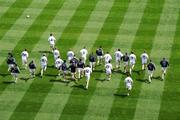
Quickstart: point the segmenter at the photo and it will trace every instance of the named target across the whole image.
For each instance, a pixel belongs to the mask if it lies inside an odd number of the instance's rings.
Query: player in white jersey
[[[88,89],[90,78],[90,76],[92,72],[92,70],[88,64],[84,69],[84,73],[86,78],[86,84],[85,88]]]
[[[136,61],[136,56],[133,51],[132,53],[131,51],[130,57],[129,55],[130,63],[130,74],[132,74],[132,69],[133,71]]]
[[[41,64],[41,78],[43,76],[43,72],[46,71],[47,67],[48,60],[47,59],[46,55],[44,53],[40,60]]]
[[[129,74],[128,74],[124,81],[125,83],[125,84],[127,91],[127,96],[131,95],[130,94],[131,88],[132,90],[133,81]]]
[[[27,64],[29,55],[27,51],[27,49],[26,49],[21,53],[22,59],[22,64],[25,68],[26,69],[27,68]]]
[[[107,53],[104,55],[105,64],[110,63],[108,62],[112,60],[111,54],[110,56],[109,52],[105,52]]]
[[[119,68],[120,66],[121,59],[123,56],[123,55],[120,49],[117,49],[115,52],[115,56],[116,68]]]
[[[54,48],[53,51],[54,59],[56,60],[59,56],[60,58],[60,53],[58,49],[56,48]]]
[[[73,57],[74,59],[74,53],[70,48],[68,52],[67,51],[67,55],[69,62]]]
[[[140,58],[141,56],[142,66],[142,70],[145,70],[146,68],[149,57],[147,53],[146,52],[145,50],[141,55]]]
[[[112,68],[113,70],[112,64],[110,62],[109,60],[109,62],[105,64],[105,69],[107,78],[105,79],[110,80],[111,80]]]
[[[55,66],[58,70],[59,71],[58,76],[60,76],[61,72],[61,65],[63,64],[63,60],[59,58],[61,57],[58,56],[55,62]]]
[[[55,49],[55,45],[56,39],[51,32],[49,37],[48,40],[48,41],[52,50],[53,50],[54,47]]]
[[[84,48],[80,50],[81,57],[83,62],[84,62],[85,65],[86,61],[86,60],[88,52],[85,46]]]

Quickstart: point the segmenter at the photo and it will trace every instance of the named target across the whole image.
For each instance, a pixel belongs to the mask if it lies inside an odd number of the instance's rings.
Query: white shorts
[[[73,57],[68,57],[69,62]]]
[[[147,64],[147,60],[144,60],[143,58],[142,63],[143,64]]]
[[[8,64],[9,69],[10,68],[14,67],[14,64]]]
[[[82,56],[82,58],[81,56],[82,60],[86,61],[86,56]]]
[[[167,67],[162,67],[162,71],[165,73],[166,73]]]
[[[83,68],[77,68],[77,71],[78,73],[83,72]]]
[[[116,58],[116,62],[120,62],[122,60],[120,58]]]
[[[97,56],[97,59],[102,59],[104,57],[102,56]]]
[[[148,74],[151,75],[153,74],[153,71],[148,70]]]
[[[30,73],[35,73],[35,69],[29,69]]]
[[[127,84],[126,87],[129,91],[130,90],[132,89],[132,85]]]
[[[18,73],[11,73],[13,77],[17,77],[18,75]]]
[[[41,67],[44,71],[47,67],[47,64],[42,64]]]
[[[135,61],[131,61],[130,64],[131,66],[135,65]]]
[[[50,47],[54,48],[55,47],[55,43],[50,43]]]
[[[128,62],[124,62],[124,66],[128,66]]]
[[[85,75],[86,77],[86,81],[89,81],[90,79],[90,75]]]
[[[111,75],[112,73],[112,71],[106,70],[106,75]]]
[[[23,64],[27,63],[28,59],[27,61],[27,58],[22,58],[22,62]]]
[[[95,62],[90,62],[90,66],[94,66],[95,64]]]

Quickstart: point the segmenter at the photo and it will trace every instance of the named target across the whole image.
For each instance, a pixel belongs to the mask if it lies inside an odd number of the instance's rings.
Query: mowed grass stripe
[[[9,115],[11,113],[9,110],[13,111],[18,104],[18,103],[21,99],[25,93],[26,91],[29,87],[32,81],[28,81],[28,83],[24,84],[24,82],[18,82],[18,85],[17,83],[14,89],[14,86],[9,86],[5,89],[8,91],[4,91],[4,96],[2,98],[6,100],[2,100],[3,105],[2,106],[2,114],[5,113],[7,113],[4,115],[9,116]],[[71,3],[71,5],[68,5],[73,1],[68,0],[70,1],[66,1],[63,6],[59,11],[56,16],[56,17],[53,21],[48,27],[48,28],[44,34],[42,35],[40,40],[34,49],[32,51],[34,52],[30,54],[30,57],[32,58],[29,58],[30,60],[33,59],[35,60],[38,66],[37,72],[39,68],[40,68],[39,63],[40,54],[36,51],[37,47],[36,49],[37,46],[40,46],[41,42],[40,41],[45,41],[44,40],[44,36],[46,36],[47,37],[52,26],[54,26],[54,24],[60,29],[57,30],[56,28],[56,32],[60,31],[58,30],[63,28],[58,27],[61,23],[61,21],[59,21],[59,24],[55,24],[58,22],[56,22],[59,16],[57,15],[62,15],[59,17],[62,17],[66,14],[67,17],[67,9],[70,8],[73,14],[73,8],[74,10],[79,3],[80,2],[74,1],[73,7]],[[19,76],[21,77],[26,76],[27,78],[27,75],[30,76],[28,75],[30,74],[25,74],[23,71],[22,75]],[[10,108],[6,106],[11,102],[14,104],[11,104]],[[49,45],[47,46],[43,45],[43,48],[48,48],[49,46]],[[69,17],[73,16],[71,15],[69,10]],[[11,92],[15,90],[16,94],[15,94]],[[9,97],[12,93],[13,97]],[[15,100],[13,99],[16,98]],[[4,117],[3,119],[5,119]],[[48,31],[48,34],[47,33]],[[7,109],[4,109],[5,108]]]
[[[0,2],[0,21],[1,19],[1,18],[7,11],[11,6],[12,5],[13,5],[16,0],[4,1],[5,0],[1,1]]]
[[[87,103],[88,107],[83,119],[86,120],[92,120],[96,119],[100,120],[104,120],[108,119],[109,114],[111,107],[111,101],[110,101],[113,94],[112,90],[111,92],[111,86],[113,90],[113,86],[114,80],[106,82],[98,81],[98,79],[100,80],[105,78],[104,65],[104,64],[98,69],[102,69],[99,71],[102,71],[101,74],[98,71],[98,76],[97,73],[95,73],[96,75],[94,75],[91,81],[92,81],[95,83],[89,86],[94,88],[93,89],[91,93],[92,94],[87,94],[90,96]],[[98,37],[98,39],[94,45],[93,48],[94,52],[101,44],[103,47],[105,52],[109,51],[113,57],[113,52],[110,50],[114,49],[113,46],[116,41],[116,37],[123,22],[129,10],[128,6],[132,5],[131,4],[130,1],[122,0],[119,1],[117,0],[114,3],[114,5],[111,10],[109,15],[101,31],[101,33]],[[117,13],[119,14],[114,14]]]
[[[83,46],[85,46],[89,49],[88,50],[94,49],[92,47],[92,44],[96,42],[99,36],[99,35],[104,27],[103,27],[107,21],[106,21],[109,16],[109,13],[113,5],[114,1],[106,1],[100,0],[97,4],[95,9],[93,11],[89,20],[79,38],[74,48],[72,49],[78,54],[79,54],[79,50],[82,49]],[[59,119],[64,120],[62,119],[67,119],[74,118],[79,119],[77,120],[83,119],[83,115],[84,115],[87,108],[88,102],[91,96],[91,94],[92,90],[88,91],[88,93],[83,90],[85,89],[79,88],[77,87],[79,86],[83,86],[84,82],[85,84],[85,79],[82,79],[78,86],[74,88],[73,88],[65,107]],[[94,28],[95,33],[93,33],[93,34],[89,32],[89,35],[87,32],[90,28]],[[98,19],[97,16],[99,17],[101,22],[97,23],[93,22],[96,21]],[[100,14],[101,12],[101,16]],[[103,7],[104,6],[106,7]],[[92,39],[89,39],[90,38]],[[84,42],[85,41],[87,42]]]
[[[152,59],[156,64],[157,68],[156,72],[154,76],[161,76],[161,68],[159,64],[160,60],[164,57],[167,57],[165,58],[169,59],[171,50],[173,43],[173,39],[176,28],[176,25],[163,24],[161,24],[165,22],[169,23],[169,21],[173,21],[173,23],[177,23],[179,9],[177,4],[179,3],[176,1],[174,1],[173,6],[170,4],[169,3],[170,0],[166,0],[165,3],[163,11],[161,15],[161,17],[157,30],[156,35],[154,39],[153,47],[150,55]],[[142,86],[137,104],[136,110],[134,118],[135,120],[144,119],[146,120],[147,119],[157,120],[158,119],[161,102],[161,98],[164,88],[164,81],[157,80],[153,80],[152,83],[153,84],[142,84]],[[169,16],[168,18],[166,17]]]
[[[125,41],[125,40],[121,42],[121,47],[120,47],[123,51],[124,52],[130,52],[130,50],[134,51],[137,56],[137,62],[135,68],[136,71],[133,71],[132,76],[134,80],[134,86],[132,94],[131,93],[130,97],[124,97],[124,95],[126,92],[124,85],[124,80],[126,76],[121,76],[120,78],[120,82],[119,87],[116,92],[114,101],[110,116],[109,117],[110,120],[122,119],[123,120],[128,119],[132,119],[134,115],[135,109],[136,111],[136,106],[137,100],[141,86],[141,83],[136,82],[135,80],[140,78],[144,76],[144,73],[140,73],[139,75],[139,71],[141,68],[141,61],[139,58],[140,54],[142,53],[144,49],[147,49],[147,51],[150,51],[151,47],[152,47],[153,39],[155,35],[157,26],[158,25],[162,9],[163,4],[159,5],[160,6],[155,6],[155,1],[147,1],[147,5],[143,7],[146,7],[144,11],[142,11],[142,15],[143,15],[138,29],[136,33],[136,30],[134,36],[131,35],[133,38],[132,42],[129,42],[132,40]],[[149,16],[149,13],[154,9],[155,9],[159,11],[158,13],[154,14],[154,16]],[[140,36],[146,40],[146,44],[148,44],[148,46],[142,46],[144,39],[140,39]],[[151,36],[146,35],[148,34],[143,34],[148,30],[150,33],[151,31]],[[127,26],[123,28],[132,28],[132,26],[133,25],[129,25],[130,27]],[[148,26],[152,25],[153,26],[149,31]],[[152,22],[148,24],[146,24],[148,20]],[[127,36],[126,33],[123,32],[124,36]],[[123,39],[124,39],[124,37],[120,38]],[[138,9],[138,7],[136,4],[135,7],[136,5]],[[135,16],[137,15],[135,14],[134,14]],[[154,18],[156,19],[151,19]]]
[[[4,69],[0,69],[1,77],[0,75],[1,80],[0,89],[0,95],[8,85],[9,84],[4,84],[2,83],[6,80],[9,80],[13,77],[9,76],[9,72],[7,70],[7,65],[5,59],[6,61],[7,54],[8,52],[13,51],[20,40],[22,40],[26,32],[30,27],[33,23],[37,17],[42,11],[45,6],[49,0],[44,1],[44,6],[38,8],[40,9],[35,11],[34,10],[30,8],[36,4],[38,3],[36,2],[38,1],[34,0],[29,6],[22,14],[20,17],[14,24],[6,33],[0,41],[0,54],[1,56],[0,67]],[[21,50],[17,50],[20,52],[16,52],[16,50],[14,50],[14,54],[16,54],[17,58],[20,58],[16,60],[19,60],[18,63],[21,63],[20,56],[21,56],[20,53],[24,48],[19,49]],[[24,16],[30,12],[33,13],[35,12],[36,14],[33,15],[31,19],[26,19]],[[23,27],[20,28],[23,30],[15,30],[19,24],[22,24]],[[26,23],[26,25],[23,24]]]
[[[0,33],[0,41],[4,35],[13,25],[16,21],[22,14],[25,9],[31,4],[32,0],[24,0],[26,1],[19,0],[15,0],[17,1],[13,3],[6,12],[6,13],[3,14],[0,19],[1,32]],[[10,16],[11,18],[11,24],[5,24],[5,20],[6,22],[9,18]],[[13,13],[13,18],[12,16]]]
[[[32,117],[34,118],[36,114],[39,110],[44,101],[44,100],[46,97],[46,96],[50,90],[53,84],[48,82],[50,81],[49,80],[53,78],[47,76],[46,79],[43,79],[44,82],[42,84],[42,81],[37,81],[33,82],[28,90],[20,103],[16,109],[16,113],[14,113],[14,118],[18,116],[23,113],[24,114],[29,114],[29,112],[33,113],[31,115],[31,119]],[[52,69],[48,69],[47,73],[46,74],[46,75],[49,74],[53,75],[55,74],[54,70]],[[33,101],[28,101],[28,102],[26,101],[32,98],[32,97],[37,99],[34,100],[33,98]],[[54,59],[50,60],[52,64],[55,63],[51,61]],[[25,108],[27,108],[27,109],[22,109],[25,105]],[[30,107],[29,110],[27,107]],[[53,72],[54,74],[52,74],[52,70]],[[52,55],[51,57],[53,58]],[[35,102],[36,101],[38,102]],[[26,112],[28,113],[25,113]]]
[[[42,34],[47,28],[48,26],[52,21],[56,15],[59,10],[62,6],[64,2],[64,1],[57,2],[53,0],[52,0],[48,2],[48,3],[43,10],[31,27],[30,27],[26,33],[23,38],[24,38],[23,41],[18,42],[20,43],[16,46],[15,50],[15,51],[19,52],[19,50],[23,49],[24,47],[26,48],[28,49],[30,53],[40,38]],[[33,119],[35,116],[37,111],[38,111],[40,104],[36,105],[37,106],[32,108],[34,109],[29,109],[28,102],[26,103],[22,101],[24,100],[26,101],[27,92],[29,92],[35,82],[33,81],[29,88],[17,106],[10,118],[11,119],[24,119],[25,116],[27,120],[28,119]],[[19,113],[21,112],[25,112],[29,110],[32,111],[34,110],[34,113]],[[43,18],[45,18],[45,16],[49,18],[45,23],[43,22],[42,21]],[[41,95],[43,96],[45,94],[38,94],[37,92],[36,96]],[[25,46],[22,48],[19,44],[23,45]],[[37,99],[34,98],[37,98],[32,96],[34,99],[38,101]],[[50,11],[52,13],[48,15],[47,15]],[[30,94],[27,95],[31,96]],[[36,25],[38,24],[39,26]],[[38,30],[38,34],[37,32]],[[18,46],[19,45],[19,47],[17,47]],[[45,24],[46,23],[48,24]]]
[[[180,90],[179,86],[180,84],[179,77],[180,73],[179,69],[180,65],[179,63],[180,49],[179,47],[180,43],[180,11],[179,13],[178,22],[176,26],[176,33],[174,38],[173,45],[171,50],[170,65],[170,69],[169,67],[168,72],[164,85],[164,90],[161,98],[161,102],[160,111],[158,119],[161,120],[169,120],[169,118],[172,120],[178,120],[180,117],[179,108],[180,110],[180,98],[179,93],[180,95]]]

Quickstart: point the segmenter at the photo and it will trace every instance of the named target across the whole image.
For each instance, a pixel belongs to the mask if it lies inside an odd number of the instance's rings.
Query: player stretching
[[[130,74],[132,74],[132,69],[133,71],[136,61],[136,56],[132,51],[129,57],[130,59]]]
[[[35,76],[36,65],[33,59],[29,64],[30,77],[32,78],[36,77]]]
[[[101,64],[102,63],[103,55],[103,50],[101,46],[96,50],[97,60],[97,65]]]
[[[27,49],[26,49],[21,53],[22,59],[22,65],[23,65],[26,70],[27,68],[27,64],[29,55],[27,51]]]
[[[92,52],[89,57],[90,66],[93,72],[94,68],[95,70],[96,57]]]
[[[20,70],[18,66],[16,65],[18,64],[13,64],[15,65],[11,68],[10,72],[11,70],[11,73],[15,80],[14,82],[17,83],[18,77],[19,72],[20,74]]]
[[[86,84],[85,89],[88,89],[90,79],[90,75],[92,72],[92,70],[88,64],[84,69],[84,71],[86,79]]]
[[[127,96],[131,95],[130,94],[131,89],[132,90],[133,81],[129,74],[127,74],[127,76],[124,81],[125,83],[125,84],[127,91]]]
[[[146,52],[145,50],[144,53],[142,53],[140,57],[141,57],[142,65],[142,70],[145,70],[146,68],[146,67],[148,60],[149,57],[147,53]]]
[[[55,65],[59,72],[58,75],[59,77],[61,73],[61,65],[63,64],[63,60],[59,58],[61,57],[58,56],[55,62]]]
[[[60,53],[58,49],[56,48],[53,49],[54,60],[56,60],[59,56],[60,58]]]
[[[111,80],[112,68],[113,70],[112,63],[111,65],[110,60],[107,64],[106,62],[105,69],[107,78],[105,79],[110,80]]]
[[[86,59],[88,52],[85,46],[84,48],[80,50],[80,51],[82,62],[84,62],[84,65],[86,63]]]
[[[44,53],[40,60],[41,64],[41,78],[43,76],[43,72],[46,71],[47,67],[47,62],[48,62],[47,58],[45,54]]]
[[[121,59],[123,56],[123,55],[120,49],[117,49],[115,52],[115,56],[116,68],[119,68],[120,66]]]
[[[162,79],[163,81],[166,74],[167,67],[169,66],[169,62],[164,58],[160,61],[160,64],[162,68]]]
[[[79,59],[78,64],[77,62],[77,66],[78,78],[79,80],[83,75],[83,70],[85,66],[84,61],[83,63],[82,59]]]
[[[112,60],[111,54],[110,56],[109,52],[105,52],[107,53],[104,55],[105,64],[110,63],[108,62]]]
[[[55,47],[56,38],[54,37],[52,33],[50,33],[50,35],[48,39],[50,46],[50,47],[52,50],[53,53],[53,50]]]
[[[124,71],[126,74],[128,67],[129,57],[127,53],[124,53],[126,54],[122,57],[124,64]]]
[[[148,75],[149,73],[148,77],[149,83],[151,83],[153,75],[153,71],[154,72],[156,68],[154,62],[153,64],[151,59],[147,66],[148,70]]]

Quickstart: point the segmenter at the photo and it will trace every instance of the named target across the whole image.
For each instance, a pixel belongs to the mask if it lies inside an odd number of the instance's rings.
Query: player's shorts
[[[112,73],[112,71],[110,70],[106,70],[106,75],[111,75]]]
[[[135,65],[135,61],[130,61],[130,65],[132,66]]]
[[[148,69],[148,74],[151,75],[153,74],[153,71],[149,70]]]
[[[128,66],[128,61],[126,62],[124,62],[124,66]]]
[[[129,91],[130,90],[132,89],[132,85],[128,84],[127,83],[126,87]]]
[[[15,64],[8,64],[8,66],[10,69],[15,66],[13,65]]]
[[[55,47],[55,43],[50,43],[50,47],[54,48]]]
[[[86,81],[89,81],[90,79],[90,75],[85,75],[86,77]]]
[[[77,68],[77,71],[78,73],[83,72],[83,68]]]
[[[115,58],[117,59],[114,61],[119,62],[122,60],[120,58]]]
[[[143,60],[145,59],[142,59],[142,64],[147,64],[147,59]]]
[[[54,59],[56,60],[59,56],[60,55],[54,55]]]
[[[18,73],[12,73],[10,74],[14,77],[17,77],[18,75]]]
[[[90,62],[90,66],[94,66],[96,62]]]
[[[162,71],[165,73],[166,73],[167,67],[162,67]]]
[[[29,69],[30,73],[35,73],[35,69]]]
[[[73,57],[68,57],[69,62]]]
[[[23,64],[27,63],[28,59],[27,61],[27,58],[22,58],[22,62]]]
[[[102,59],[104,57],[102,56],[97,56],[97,59]]]
[[[44,70],[46,70],[47,66],[47,64],[41,64],[41,68]]]

